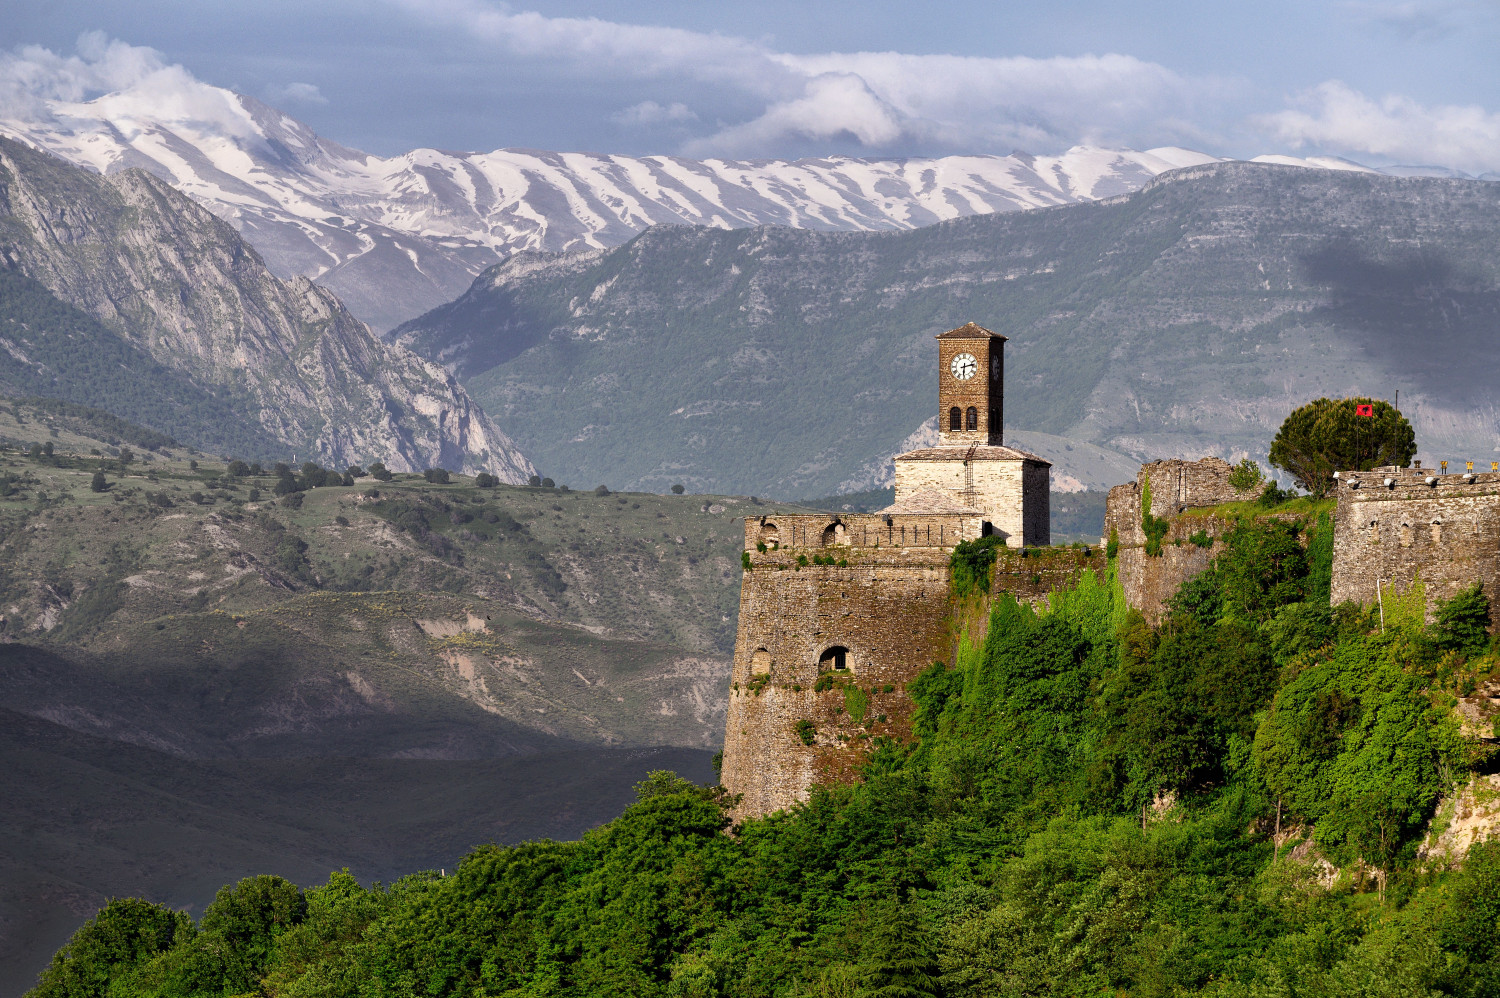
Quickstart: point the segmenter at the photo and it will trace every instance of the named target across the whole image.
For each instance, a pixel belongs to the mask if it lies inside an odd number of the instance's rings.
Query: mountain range
[[[824,231],[903,230],[970,215],[1061,205],[1128,193],[1168,170],[1220,161],[1219,157],[1176,147],[1136,151],[1079,146],[1056,156],[986,155],[880,160],[833,157],[793,161],[741,161],[503,149],[490,152],[453,152],[422,148],[386,158],[346,148],[254,98],[186,78],[172,95],[128,89],[84,101],[37,101],[29,111],[0,118],[0,131],[102,174],[138,166],[167,181],[235,226],[281,278],[303,275],[336,292],[354,314],[383,331],[464,293],[477,273],[519,251],[561,251],[618,246],[653,224],[684,224],[731,228],[773,225]],[[1369,172],[1369,168],[1340,159],[1266,156],[1268,162]],[[1420,167],[1396,167],[1396,173],[1452,172]]]
[[[522,253],[484,273],[464,296],[396,329],[395,340],[449,366],[547,474],[576,482],[658,490],[678,480],[700,490],[822,496],[881,486],[890,455],[926,439],[935,402],[933,334],[973,320],[1006,334],[1007,439],[1042,452],[1074,486],[1100,484],[1141,460],[1177,455],[1264,456],[1278,424],[1292,408],[1320,395],[1396,396],[1415,426],[1424,459],[1489,459],[1500,450],[1496,337],[1500,329],[1500,185],[1475,180],[1393,176],[1241,162],[1209,164],[1166,173],[1131,195],[1034,211],[976,215],[909,231],[865,233],[657,226],[619,248],[552,256]]]
[[[336,466],[379,460],[401,472],[440,466],[523,481],[533,470],[511,442],[444,369],[379,339],[330,292],[303,277],[278,280],[232,227],[149,172],[131,169],[101,177],[15,141],[0,138],[0,381],[13,394],[51,397],[111,409],[208,451],[252,458],[309,460]]]

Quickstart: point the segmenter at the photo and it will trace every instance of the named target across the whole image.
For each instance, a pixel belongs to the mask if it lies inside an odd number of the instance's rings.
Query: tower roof
[[[960,327],[937,335],[935,338],[970,339],[995,339],[1006,341],[1008,337],[982,327],[971,321]]]

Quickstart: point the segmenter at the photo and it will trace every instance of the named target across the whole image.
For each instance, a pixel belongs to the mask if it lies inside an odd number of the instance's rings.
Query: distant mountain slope
[[[396,330],[397,340],[450,365],[548,474],[614,486],[660,488],[679,479],[693,488],[813,496],[873,487],[875,470],[931,417],[935,400],[932,334],[973,319],[1007,334],[1007,425],[1093,444],[1135,459],[1181,454],[1265,455],[1274,429],[1290,408],[1322,393],[1400,394],[1426,457],[1488,459],[1497,448],[1500,309],[1500,184],[1234,163],[1168,173],[1129,197],[1037,211],[971,217],[905,233],[820,233],[774,228],[734,231],[658,226],[619,249],[547,259],[521,256],[486,272],[462,298]],[[1057,469],[1087,484],[1095,479],[1063,463]],[[1108,466],[1106,453],[1085,451],[1078,458]],[[1054,439],[1053,457],[1070,453]]]
[[[252,458],[283,457],[287,448],[256,424],[244,420],[233,404],[193,381],[189,376],[158,363],[150,354],[107,328],[89,314],[56,298],[43,285],[17,272],[0,270],[0,387],[13,396],[40,396],[78,404],[99,406],[213,453],[228,453]]]
[[[861,160],[842,157],[796,161],[700,161],[668,156],[636,157],[512,149],[459,154],[422,148],[388,159],[345,148],[254,98],[191,80],[182,96],[191,116],[163,107],[159,96],[121,90],[86,102],[39,101],[37,117],[0,120],[1,132],[105,174],[138,166],[168,181],[236,226],[283,278],[303,274],[336,291],[355,313],[383,330],[460,295],[479,271],[519,250],[557,251],[618,246],[652,224],[694,224],[733,227],[773,224],[820,230],[905,229],[972,214],[1069,203],[1132,191],[1166,169],[1214,161],[1214,156],[1173,148],[1139,151],[1078,147],[1058,156],[962,156],[897,160]]]
[[[255,440],[270,440],[281,453],[335,465],[380,459],[393,469],[414,470],[434,466],[491,471],[510,481],[524,480],[532,469],[510,441],[442,369],[381,342],[330,293],[301,278],[280,282],[230,227],[161,180],[136,169],[103,178],[13,141],[0,138],[0,269],[15,271],[90,316],[114,335],[76,352],[69,364],[132,348],[167,370],[147,375],[141,365],[122,359],[118,378],[157,378],[161,419],[126,405],[119,412],[207,447],[219,443],[252,449]],[[64,340],[95,335],[89,327],[56,310],[34,310],[35,330],[23,318],[0,331],[9,343],[6,378],[16,390],[88,402],[57,385],[63,363]],[[170,412],[189,395],[207,407],[195,430]],[[12,279],[6,286],[17,294],[35,292]],[[72,323],[65,333],[47,324]]]

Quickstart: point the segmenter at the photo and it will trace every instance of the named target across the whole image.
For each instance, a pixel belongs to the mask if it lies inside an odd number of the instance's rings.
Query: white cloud
[[[673,123],[681,123],[695,120],[697,115],[683,103],[675,102],[668,105],[663,105],[655,101],[647,100],[623,109],[610,117],[614,123],[632,127],[642,127]]]
[[[62,56],[40,46],[22,46],[8,53],[0,53],[0,116],[24,118],[47,114],[46,101],[77,102],[137,85],[163,75],[191,78],[180,66],[166,66],[157,50],[108,39],[101,32],[91,32],[79,37],[76,55]]]
[[[1259,117],[1259,122],[1277,139],[1299,149],[1305,146],[1334,151],[1375,156],[1393,162],[1409,164],[1438,164],[1476,173],[1500,169],[1500,115],[1478,106],[1435,105],[1430,107],[1404,96],[1393,95],[1374,100],[1339,81],[1328,81],[1297,97],[1290,109]]]
[[[326,105],[328,100],[321,92],[317,85],[304,82],[293,82],[277,87],[273,87],[267,94],[272,103],[291,102],[316,105]]]
[[[914,147],[1006,152],[1018,147],[1037,152],[1057,151],[1083,140],[1120,144],[1148,134],[1151,144],[1201,141],[1203,132],[1183,125],[1198,106],[1219,100],[1228,88],[1222,81],[1185,77],[1155,63],[1117,54],[1060,58],[968,57],[881,52],[792,55],[746,39],[676,28],[622,24],[593,18],[548,17],[534,12],[519,12],[481,0],[390,0],[425,22],[452,27],[509,55],[542,60],[580,76],[679,80],[722,88],[740,109],[747,101],[762,109],[689,140],[684,151],[694,155],[768,155],[807,140],[839,139],[876,154]]]

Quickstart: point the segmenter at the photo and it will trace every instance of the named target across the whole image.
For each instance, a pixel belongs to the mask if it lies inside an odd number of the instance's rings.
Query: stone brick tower
[[[938,335],[939,349],[939,443],[945,446],[973,444],[999,446],[1003,444],[1003,347],[1007,338],[970,322],[961,327]]]
[[[1002,446],[1003,337],[972,323],[938,336],[940,445],[896,456],[895,504],[876,514],[815,514],[746,518],[744,547],[748,568],[744,573],[721,777],[724,787],[741,796],[740,817],[763,815],[806,799],[814,783],[853,779],[876,737],[909,737],[911,705],[905,685],[935,660],[950,660],[954,638],[949,629],[949,555],[959,542],[999,533],[1010,548],[1048,544],[1050,466],[1044,459]],[[1077,575],[1091,556],[1067,551],[1050,560],[1026,558],[1020,550],[1000,552],[995,586],[1033,600]],[[959,426],[948,430],[955,410]]]
[[[895,505],[886,511],[928,509],[941,502],[945,508],[969,510],[981,520],[981,535],[1000,534],[1010,547],[1044,546],[1050,543],[1050,464],[1034,455],[1003,446],[1003,347],[1007,337],[971,323],[937,336],[939,351],[939,445],[895,456]]]

